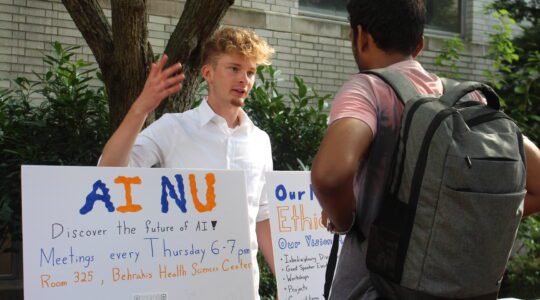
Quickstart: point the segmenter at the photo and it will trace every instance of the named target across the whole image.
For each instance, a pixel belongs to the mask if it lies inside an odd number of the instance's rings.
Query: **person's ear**
[[[357,49],[359,49],[362,51],[364,51],[369,48],[370,44],[370,43],[374,43],[373,39],[370,33],[364,30],[362,26],[358,24],[357,29]]]
[[[422,36],[415,49],[413,53],[412,52],[412,57],[415,58],[420,54],[424,46],[424,36]]]
[[[212,65],[209,63],[205,64],[204,64],[201,69],[201,73],[204,79],[209,83],[213,82],[212,81],[212,74],[214,70],[213,69]]]

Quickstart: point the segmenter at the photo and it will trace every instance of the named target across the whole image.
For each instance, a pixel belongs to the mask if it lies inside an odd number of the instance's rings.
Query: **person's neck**
[[[388,53],[381,50],[373,54],[371,59],[367,60],[372,63],[367,67],[370,69],[375,69],[384,68],[389,66],[403,61],[412,59],[411,55],[406,55],[398,52],[392,53]]]
[[[225,119],[229,128],[234,128],[240,125],[240,108],[232,105],[219,105],[219,101],[214,101],[214,99],[209,96],[207,102],[211,109],[218,115]]]

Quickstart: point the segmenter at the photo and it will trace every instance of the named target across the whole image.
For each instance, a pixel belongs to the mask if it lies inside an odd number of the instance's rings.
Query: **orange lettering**
[[[284,216],[282,215],[282,211],[288,211],[290,207],[286,206],[279,206],[277,207],[278,213],[278,223],[279,231],[282,232],[291,232],[291,227],[285,225],[285,224],[287,220],[286,216]]]
[[[49,287],[49,281],[51,277],[51,275],[47,274],[42,274],[41,277],[41,282],[42,288],[47,287]]]
[[[199,201],[197,192],[198,192],[196,184],[195,175],[191,174],[189,175],[190,187],[191,192],[194,204],[197,211],[202,212],[210,211],[216,206],[215,197],[216,198],[214,184],[215,186],[215,175],[212,173],[208,173],[205,177],[207,186],[206,199],[206,205],[204,205]]]
[[[141,184],[141,180],[139,176],[133,177],[129,177],[119,176],[113,181],[117,184],[123,184],[125,189],[126,201],[126,205],[117,207],[117,211],[124,213],[129,212],[136,212],[141,210],[143,206],[136,204],[132,204],[133,200],[132,201],[131,188],[131,184]]]
[[[120,280],[120,269],[115,267],[115,268],[112,269],[112,274],[113,282],[115,282],[119,280]]]

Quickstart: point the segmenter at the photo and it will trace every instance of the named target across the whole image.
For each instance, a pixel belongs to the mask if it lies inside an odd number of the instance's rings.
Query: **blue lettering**
[[[177,182],[180,198],[176,193],[173,185],[170,181],[166,176],[162,176],[162,193],[161,198],[162,212],[167,214],[169,207],[167,198],[169,196],[174,199],[176,204],[184,214],[187,212],[185,195],[183,181],[183,177],[179,174],[174,176]]]
[[[285,187],[281,184],[276,187],[275,194],[276,198],[280,201],[284,201],[286,199],[287,195],[287,193]]]
[[[149,240],[150,242],[151,257],[154,257],[153,244],[153,240],[157,240],[159,238],[144,238],[145,240]]]
[[[80,215],[85,215],[93,209],[94,204],[98,199],[104,202],[106,207],[109,212],[112,212],[116,209],[110,199],[109,190],[106,186],[101,180],[97,180],[93,185],[93,191],[87,195],[85,204],[80,210]],[[102,192],[102,194],[98,194],[97,191],[99,188]]]
[[[54,259],[54,247],[52,247],[48,257],[46,255],[43,250],[43,248],[41,248],[41,254],[40,263],[40,267],[44,266],[43,265],[43,259],[45,259],[46,263],[49,264],[50,264],[50,261]]]

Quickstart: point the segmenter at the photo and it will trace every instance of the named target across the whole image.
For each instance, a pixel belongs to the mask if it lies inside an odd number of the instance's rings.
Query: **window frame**
[[[467,1],[460,0],[459,10],[460,20],[459,19],[460,27],[459,32],[449,31],[434,28],[430,28],[430,26],[426,23],[424,30],[424,34],[428,36],[445,37],[452,37],[457,35],[461,38],[465,37],[466,27],[466,17],[467,11],[466,7]],[[343,16],[339,16],[330,14],[319,13],[301,8],[300,5],[300,1],[298,0],[298,15],[303,16],[333,21],[343,22],[348,23],[348,18]]]
[[[466,15],[467,11],[466,6],[467,2],[463,0],[459,0],[459,20],[460,28],[459,32],[444,30],[431,27],[426,23],[424,30],[424,34],[428,36],[445,37],[453,37],[457,35],[461,38],[463,38],[465,34],[466,24]]]
[[[312,17],[314,18],[323,19],[342,22],[348,22],[348,18],[345,16],[340,16],[332,14],[326,14],[313,11],[304,9],[300,5],[300,0],[297,0],[298,6],[298,14],[302,16]]]

